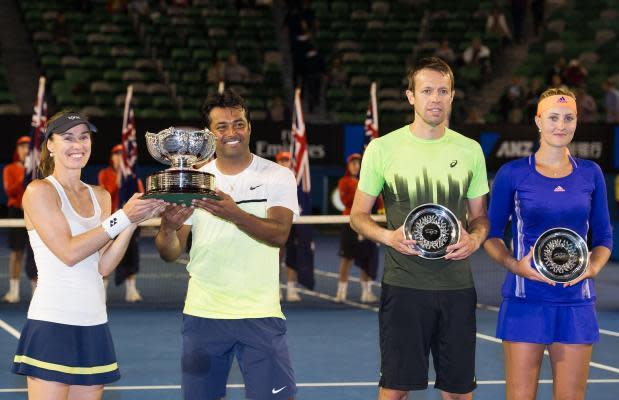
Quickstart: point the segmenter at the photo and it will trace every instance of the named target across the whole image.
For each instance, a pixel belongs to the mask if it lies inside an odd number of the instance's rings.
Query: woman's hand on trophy
[[[161,215],[161,225],[162,229],[171,231],[175,231],[181,228],[184,222],[193,214],[194,208],[192,207],[187,207],[183,205],[169,204],[171,205],[167,205]]]
[[[533,252],[535,248],[531,247],[529,253],[525,256],[518,260],[512,259],[511,265],[508,266],[510,271],[515,274],[528,279],[549,284],[555,287],[556,283],[544,277],[537,269],[531,267],[531,261],[533,257],[534,253]]]
[[[416,241],[407,239],[404,232],[404,224],[397,229],[389,232],[386,244],[393,248],[397,251],[403,254],[408,255],[416,256],[421,253],[415,249]]]
[[[194,207],[202,209],[216,216],[236,224],[243,212],[238,206],[231,196],[217,189],[215,191],[219,199],[219,200],[206,198],[198,199],[194,199],[192,203]]]
[[[166,204],[165,201],[158,199],[142,199],[143,193],[135,193],[122,208],[131,223],[139,223],[145,220],[152,218],[162,212]]]

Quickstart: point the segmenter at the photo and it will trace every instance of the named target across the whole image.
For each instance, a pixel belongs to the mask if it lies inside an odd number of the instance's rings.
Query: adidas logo
[[[567,101],[565,97],[562,96],[558,99],[558,103],[567,103]]]
[[[563,189],[560,185],[558,186],[554,189],[554,192],[565,192],[565,191],[564,187]]]

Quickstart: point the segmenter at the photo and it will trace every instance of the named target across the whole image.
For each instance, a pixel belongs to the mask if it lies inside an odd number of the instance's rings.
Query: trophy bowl
[[[418,243],[412,247],[416,250],[420,252],[419,256],[426,259],[439,259],[443,257],[447,254],[447,247],[458,242],[460,237],[460,228],[456,217],[449,209],[441,205],[432,203],[428,203],[419,206],[413,209],[405,219],[404,226],[404,233],[407,240],[414,240]]]
[[[190,205],[193,199],[199,199],[204,197],[218,199],[215,193],[215,178],[212,174],[192,169],[192,165],[212,157],[215,151],[215,136],[207,129],[199,130],[191,128],[179,128],[171,127],[156,133],[146,132],[146,138],[147,148],[152,157],[165,164],[171,165],[171,168],[158,172],[147,177],[146,182],[146,188],[144,198],[159,198],[171,203]]]
[[[578,278],[585,272],[588,266],[588,249],[586,241],[577,233],[569,229],[560,227],[550,229],[544,232],[536,241],[534,247],[534,264],[536,268],[543,276],[552,281],[559,283],[569,282]]]

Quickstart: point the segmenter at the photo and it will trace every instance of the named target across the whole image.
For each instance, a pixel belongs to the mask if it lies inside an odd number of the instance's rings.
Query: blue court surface
[[[353,268],[353,278],[349,290],[349,302],[338,305],[332,301],[336,288],[337,254],[337,237],[328,235],[317,242],[316,274],[317,282],[315,291],[302,291],[302,303],[284,304],[288,330],[288,342],[299,388],[297,399],[376,399],[377,391],[379,365],[377,304],[365,305],[359,303],[358,271]],[[182,297],[187,277],[181,264],[165,264],[157,259],[147,237],[142,243],[142,269],[138,284],[144,296],[144,304],[137,306],[125,306],[118,299],[122,294],[121,288],[109,288],[109,319],[122,376],[121,380],[106,388],[104,399],[180,399],[181,305],[166,301],[164,297]],[[497,303],[503,271],[491,263],[481,251],[473,257],[473,267],[480,302],[491,306],[481,306],[477,313],[478,329],[476,374],[478,382],[475,399],[504,399],[503,358],[501,344],[494,336]],[[617,300],[619,281],[619,265],[610,263],[598,285],[598,303],[601,340],[594,347],[586,399],[601,400],[616,400],[619,392],[619,305]],[[24,281],[22,286],[25,299],[18,305],[0,305],[0,393],[0,399],[26,399],[25,379],[8,372],[18,340],[15,336],[25,321],[29,296],[28,284]],[[230,374],[227,399],[244,399],[243,380],[236,363]],[[545,357],[537,399],[552,399],[551,373],[548,358]],[[440,399],[440,394],[430,383],[429,390],[411,393],[410,399]],[[6,265],[6,257],[0,254],[0,265]],[[6,276],[3,272],[0,280],[5,286]],[[377,294],[380,289],[378,283],[373,289]],[[6,287],[0,286],[2,294]]]

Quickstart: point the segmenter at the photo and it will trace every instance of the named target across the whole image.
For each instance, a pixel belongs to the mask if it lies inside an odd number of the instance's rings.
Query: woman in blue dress
[[[571,156],[568,147],[574,136],[577,124],[577,113],[574,93],[564,89],[549,89],[540,96],[535,122],[540,132],[540,148],[533,155],[504,164],[498,172],[493,185],[489,215],[491,229],[484,247],[490,256],[508,270],[502,289],[503,298],[497,324],[497,337],[503,340],[507,399],[535,399],[544,350],[549,352],[553,377],[553,398],[584,399],[593,343],[597,342],[599,335],[595,309],[595,289],[593,280],[608,261],[612,247],[612,234],[603,172],[596,163]],[[554,227],[570,228],[586,239],[589,233],[591,245],[588,270],[578,278],[565,284],[556,284],[543,277],[534,267],[532,261],[534,243],[543,232]],[[504,229],[511,216],[514,253],[508,250],[503,240]]]

